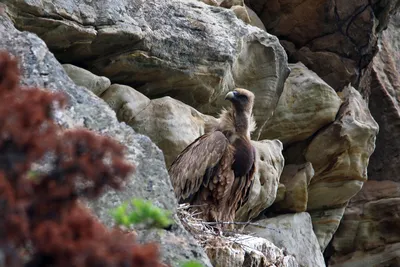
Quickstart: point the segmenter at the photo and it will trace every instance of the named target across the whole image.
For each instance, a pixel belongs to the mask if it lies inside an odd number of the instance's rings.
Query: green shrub
[[[143,225],[148,228],[166,228],[172,225],[173,221],[171,218],[171,213],[168,211],[159,208],[155,206],[149,201],[144,200],[135,198],[131,200],[132,211],[128,211],[129,205],[128,203],[124,203],[112,211],[112,214],[115,220],[118,225],[122,225],[128,227],[134,225]]]

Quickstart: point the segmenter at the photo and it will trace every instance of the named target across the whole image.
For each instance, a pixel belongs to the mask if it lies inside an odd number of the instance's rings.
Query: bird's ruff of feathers
[[[233,132],[235,131],[234,119],[233,114],[233,110],[230,106],[230,108],[223,108],[220,113],[219,117],[216,121],[209,123],[208,122],[205,126],[205,132],[210,132],[218,130],[227,130]],[[253,114],[251,114],[250,119],[249,126],[248,130],[250,134],[256,130],[256,123]]]

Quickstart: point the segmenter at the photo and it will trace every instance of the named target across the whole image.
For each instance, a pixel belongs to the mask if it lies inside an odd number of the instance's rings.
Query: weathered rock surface
[[[68,75],[76,85],[85,87],[95,94],[95,95],[100,96],[111,84],[110,80],[106,77],[102,76],[100,77],[82,68],[80,68],[70,64],[64,64],[63,67],[64,69]]]
[[[398,157],[400,148],[400,81],[399,70],[396,66],[396,57],[398,57],[398,50],[390,44],[395,41],[400,36],[398,28],[391,24],[391,27],[383,33],[381,45],[380,46],[381,50],[374,59],[372,63],[371,84],[370,92],[366,92],[369,96],[370,102],[369,106],[372,114],[380,126],[380,131],[377,137],[376,144],[377,148],[375,152],[371,157],[368,169],[369,179],[376,180],[389,180],[400,181],[400,158]],[[393,19],[399,19],[399,15]]]
[[[320,245],[321,251],[325,250],[338,228],[344,213],[346,207],[339,207],[341,208],[321,210],[311,211],[310,213],[312,221],[314,232],[317,238]]]
[[[120,85],[112,85],[105,93],[102,97],[113,109],[117,114],[118,119],[126,123],[139,133],[147,135],[163,152],[167,166],[173,162],[180,152],[198,137],[204,134],[205,124],[215,120],[215,118],[202,114],[191,107],[181,102],[170,97],[165,97],[151,100],[131,87]]]
[[[308,199],[308,186],[311,180],[314,175],[314,170],[311,163],[308,163],[300,165],[295,165],[291,164],[284,167],[282,174],[280,178],[280,182],[285,185],[285,195],[283,201],[276,201],[274,204],[273,209],[278,211],[295,212],[302,212],[306,211],[307,207]]]
[[[329,261],[330,266],[360,267],[365,266],[398,266],[400,257],[400,233],[399,229],[400,219],[398,215],[400,210],[400,183],[391,181],[369,181],[364,184],[362,189],[350,202],[346,210],[339,228],[335,235],[332,243],[333,255]]]
[[[214,242],[210,242],[210,245],[206,247],[206,251],[214,267],[245,267],[249,266],[260,267],[266,266],[285,267],[295,267],[299,266],[294,257],[290,255],[286,255],[283,250],[277,247],[269,241],[263,238],[256,237],[245,235],[236,235],[225,240],[216,238]]]
[[[379,52],[377,53],[382,53],[384,50],[389,48],[391,56],[391,60],[395,61],[396,69],[400,69],[400,54],[397,52],[400,51],[400,36],[398,30],[400,27],[400,14],[398,13],[394,13],[390,18],[389,23],[387,29],[382,33],[381,40],[380,38],[381,44],[385,44],[385,48],[381,47]]]
[[[285,83],[284,89],[277,106],[272,117],[267,123],[263,132],[260,137],[264,139],[273,139],[277,138],[285,144],[297,141],[305,140],[322,127],[334,121],[341,104],[341,100],[335,91],[313,72],[308,69],[300,62],[295,64],[290,64],[291,72]]]
[[[352,1],[334,1],[320,0],[311,2],[306,0],[290,1],[274,0],[270,1],[260,0],[245,0],[246,4],[255,11],[263,22],[268,32],[277,36],[285,47],[291,62],[301,61],[309,68],[315,72],[324,80],[336,90],[340,90],[351,82],[357,87],[361,72],[371,60],[377,50],[377,35],[386,27],[389,17],[398,7],[400,1],[385,1],[381,0],[371,1],[366,0]]]
[[[8,51],[19,58],[22,72],[22,84],[32,86],[37,86],[51,91],[64,92],[69,99],[69,105],[66,111],[57,115],[57,121],[65,127],[69,128],[82,126],[102,134],[108,135],[123,143],[127,148],[126,159],[136,165],[136,170],[122,192],[109,191],[97,201],[90,203],[91,208],[103,222],[111,227],[112,221],[109,211],[124,201],[130,200],[133,196],[150,200],[156,205],[175,212],[177,204],[167,172],[161,151],[152,143],[148,137],[135,133],[130,127],[117,121],[115,114],[106,103],[84,88],[75,85],[65,72],[62,66],[48,50],[44,42],[33,33],[21,32],[15,29],[4,13],[0,13],[0,49]],[[183,228],[179,222],[170,232],[162,230],[160,235],[153,240],[161,244],[162,257],[166,262],[176,267],[179,261],[197,258],[207,266],[211,266],[204,252],[195,241]]]
[[[344,102],[339,111],[336,119],[332,124],[320,131],[310,143],[305,154],[306,160],[312,163],[315,173],[309,187],[308,195],[309,199],[308,204],[308,210],[324,209],[345,203],[361,189],[362,185],[367,179],[367,169],[369,158],[375,148],[375,140],[379,127],[369,112],[367,104],[358,91],[348,85],[340,94]]]
[[[125,85],[116,84],[112,84],[101,96],[101,98],[116,112],[118,120],[126,122],[132,119],[149,105],[151,100],[145,96],[141,93],[130,87]]]
[[[400,146],[399,140],[400,124],[400,114],[399,95],[400,81],[398,72],[400,63],[398,50],[399,46],[399,14],[392,17],[388,29],[383,32],[379,45],[380,50],[370,65],[370,81],[362,93],[369,99],[369,106],[371,113],[379,124],[380,129],[376,139],[376,149],[370,159],[368,170],[369,181],[365,183],[362,189],[350,202],[344,214],[343,218],[330,246],[332,256],[329,260],[330,266],[346,267],[361,266],[400,266],[400,235],[398,229],[399,222],[400,188],[399,180],[400,170],[400,162],[398,157]]]
[[[248,201],[236,212],[236,221],[248,221],[256,217],[265,209],[272,205],[276,197],[280,178],[284,165],[284,158],[282,154],[283,144],[278,140],[264,140],[260,141],[252,141],[253,146],[256,148],[256,173],[252,187],[250,192]]]
[[[264,123],[271,117],[283,88],[284,81],[289,73],[286,54],[277,38],[260,29],[246,25],[235,17],[232,11],[217,7],[210,6],[198,1],[163,0],[157,1],[126,0],[112,1],[83,1],[62,0],[34,2],[28,2],[20,0],[5,0],[8,12],[19,29],[35,32],[47,43],[50,49],[62,62],[85,66],[95,74],[106,76],[114,83],[129,85],[151,98],[157,98],[168,95],[190,105],[203,113],[209,114],[219,112],[226,92],[236,86],[252,90],[256,96],[255,116],[260,132]]]
[[[300,266],[311,266],[316,267],[325,266],[324,260],[319,245],[312,228],[311,218],[309,214],[305,212],[301,213],[289,214],[256,221],[257,224],[262,225],[266,227],[248,225],[244,230],[252,233],[256,236],[264,238],[270,241],[280,248],[285,249],[289,255],[293,255]]]
[[[204,115],[193,108],[181,102],[170,97],[164,97],[151,100],[150,104],[138,114],[133,116],[126,116],[129,112],[129,106],[124,112],[124,121],[137,131],[150,137],[164,153],[166,163],[168,167],[175,159],[187,146],[204,133],[205,123],[215,119],[213,117]]]

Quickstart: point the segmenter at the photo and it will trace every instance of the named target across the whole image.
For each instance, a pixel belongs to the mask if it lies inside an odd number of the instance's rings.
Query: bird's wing
[[[229,145],[229,142],[222,132],[216,131],[211,133],[205,134],[198,138],[181,152],[168,170],[175,193],[178,199],[187,199],[193,194],[197,192],[202,184],[206,187],[214,187],[210,183],[210,178],[215,177],[218,173],[220,161],[226,153]]]
[[[239,204],[238,208],[242,205],[247,202],[248,199],[254,182],[254,178],[256,170],[256,162],[257,158],[256,155],[256,151],[254,147],[252,145],[252,149],[254,161],[251,168],[249,172],[246,176],[245,194],[242,200]]]

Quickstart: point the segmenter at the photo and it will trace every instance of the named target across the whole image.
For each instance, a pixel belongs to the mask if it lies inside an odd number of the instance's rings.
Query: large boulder
[[[261,0],[245,0],[245,3],[257,13],[264,24],[268,32],[277,36],[281,41],[287,51],[291,62],[301,61],[309,68],[315,72],[324,80],[336,90],[340,90],[351,82],[357,88],[362,71],[370,62],[378,49],[377,40],[380,32],[387,26],[390,15],[398,9],[400,1],[396,0],[391,1],[381,0],[371,1],[367,0],[349,1],[342,0],[332,1],[326,0],[308,1],[304,0],[290,1],[273,0],[269,1]]]
[[[313,72],[308,69],[301,63],[290,64],[291,72],[285,83],[284,89],[277,106],[271,119],[266,124],[263,132],[260,137],[264,139],[273,139],[277,138],[285,144],[304,140],[309,137],[322,127],[334,121],[341,104],[341,100],[334,90]]]
[[[295,257],[300,266],[325,267],[324,259],[322,254],[316,237],[313,231],[311,219],[310,215],[305,212],[300,213],[289,214],[267,219],[264,219],[256,221],[256,225],[250,225],[245,227],[245,231],[252,233],[256,236],[264,238],[270,241],[280,248],[285,249],[287,253]]]
[[[312,163],[315,173],[310,183],[308,194],[308,210],[325,209],[346,203],[350,199],[360,190],[363,184],[367,179],[367,170],[369,159],[375,148],[375,139],[378,132],[379,126],[370,114],[367,104],[358,91],[348,85],[340,94],[344,102],[339,111],[336,120],[317,134],[308,146],[305,155],[306,160]]]
[[[255,118],[259,126],[255,136],[262,131],[264,123],[271,117],[283,88],[284,82],[289,73],[286,54],[276,37],[259,28],[246,25],[236,17],[232,11],[212,6],[193,0],[184,1],[174,0],[144,1],[140,0],[98,1],[69,0],[41,1],[6,0],[7,11],[19,29],[35,32],[47,43],[51,51],[64,63],[70,63],[85,67],[98,75],[106,76],[114,83],[129,85],[151,98],[170,96],[190,105],[203,113],[214,114],[220,111],[220,106],[225,104],[223,98],[227,91],[236,86],[246,88],[254,92],[256,96]]]
[[[97,97],[86,88],[77,86],[68,76],[61,65],[49,51],[43,41],[34,34],[16,30],[0,7],[0,49],[8,51],[19,59],[22,73],[22,83],[29,86],[33,86],[56,92],[64,92],[68,98],[68,107],[64,112],[58,113],[56,119],[65,128],[80,127],[85,127],[96,132],[112,137],[126,146],[126,159],[136,166],[136,173],[132,174],[122,191],[108,191],[98,200],[88,204],[103,223],[109,226],[113,226],[113,220],[110,214],[111,209],[134,197],[142,198],[150,200],[156,205],[176,213],[177,204],[166,169],[162,153],[148,137],[138,134],[124,123],[119,123],[114,112],[104,101]],[[206,255],[202,249],[177,220],[175,225],[170,231],[160,230],[159,235],[150,240],[161,244],[162,259],[167,263],[175,266],[182,261],[192,259],[198,259],[207,266],[211,265]]]

